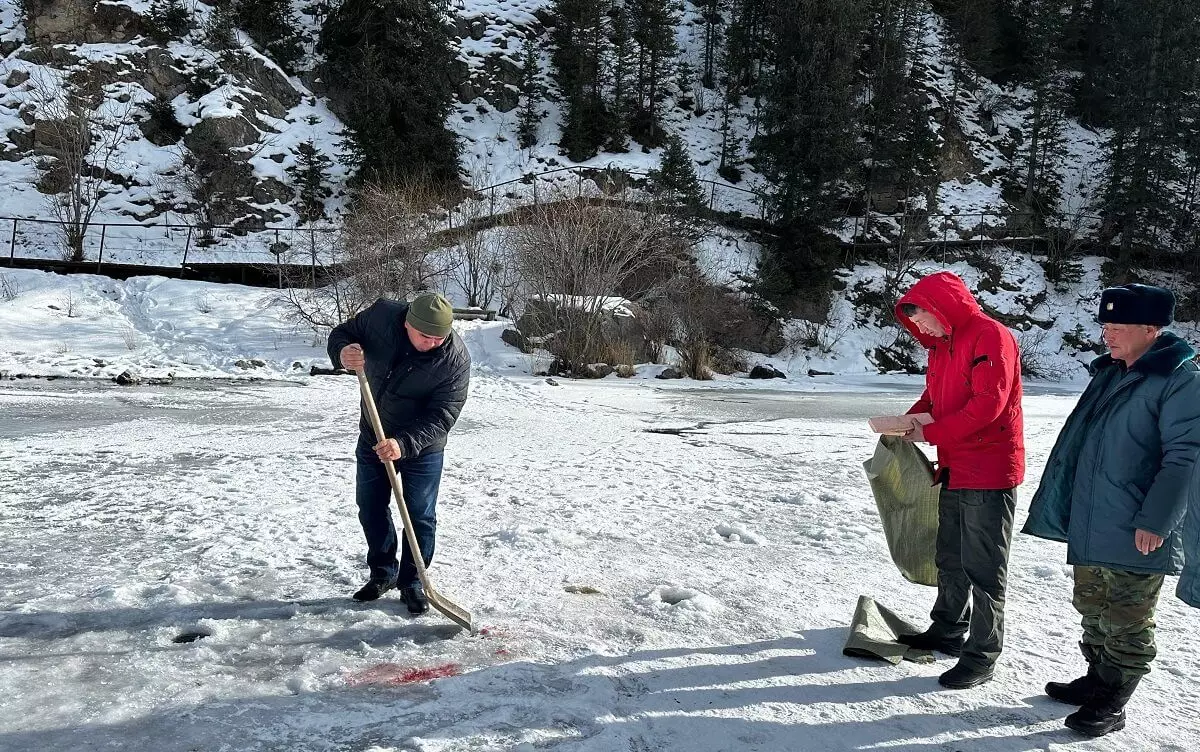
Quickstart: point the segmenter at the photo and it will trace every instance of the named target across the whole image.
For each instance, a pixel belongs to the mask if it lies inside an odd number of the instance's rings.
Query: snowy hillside
[[[336,158],[342,125],[297,76],[290,76],[258,50],[248,36],[238,31],[227,51],[212,48],[206,29],[214,8],[199,2],[190,4],[192,27],[180,40],[158,45],[146,36],[147,0],[106,0],[94,6],[74,0],[57,0],[43,5],[33,34],[42,44],[27,43],[17,0],[0,0],[0,41],[6,53],[0,65],[0,141],[0,181],[5,189],[0,216],[48,220],[56,216],[42,187],[54,178],[41,169],[32,148],[63,150],[72,118],[85,120],[92,128],[91,161],[106,170],[92,222],[125,225],[105,229],[104,254],[109,260],[170,266],[180,264],[188,236],[186,225],[241,225],[244,233],[268,225],[286,227],[296,225],[294,185],[289,173],[301,145],[311,141],[322,153]],[[209,247],[191,237],[189,259],[271,262],[267,246],[276,236],[227,237],[218,231],[222,244]],[[56,224],[21,222],[15,230],[19,255],[57,259],[63,253]],[[343,205],[347,167],[336,161],[327,170],[332,193],[327,206],[335,216]],[[217,178],[208,186],[194,163],[210,152]],[[85,258],[97,259],[101,240],[98,227],[85,237]],[[203,206],[206,191],[231,194],[227,204]],[[84,95],[84,104],[68,102],[66,94]]]
[[[108,168],[115,178],[95,215],[95,222],[194,224],[198,221],[183,163],[202,123],[253,169],[244,204],[217,224],[242,223],[252,233],[257,223],[286,228],[296,223],[292,180],[288,175],[299,145],[310,140],[321,153],[335,160],[327,176],[333,192],[327,207],[334,218],[343,207],[346,167],[338,161],[342,127],[318,95],[263,56],[243,32],[232,55],[211,50],[203,28],[213,8],[196,2],[194,27],[182,40],[156,46],[140,32],[147,0],[107,0],[89,11],[105,42],[89,42],[97,33],[81,31],[87,24],[59,28],[45,38],[58,50],[50,59],[24,40],[18,0],[0,0],[0,37],[7,55],[0,64],[0,132],[9,134],[0,179],[11,189],[2,206],[5,216],[50,218],[45,195],[34,188],[42,177],[28,148],[43,137],[31,127],[67,80],[74,91],[85,83],[98,87],[106,103],[91,114],[112,132],[114,150]],[[562,167],[612,168],[643,173],[658,166],[662,150],[630,142],[627,152],[603,152],[582,164],[573,163],[559,151],[562,115],[549,70],[549,0],[458,0],[451,4],[458,56],[458,103],[448,125],[461,137],[461,165],[468,184],[481,188],[550,170],[542,183],[574,185],[580,178]],[[943,181],[933,195],[935,205],[910,208],[959,217],[929,229],[932,237],[976,237],[984,227],[999,227],[1010,208],[1001,195],[1001,180],[1012,165],[1015,139],[1029,105],[1027,91],[999,87],[980,76],[968,76],[975,86],[956,84],[956,60],[945,23],[929,10],[924,18],[924,82],[930,102],[954,115],[940,130]],[[745,179],[733,186],[717,175],[722,136],[717,94],[696,80],[706,34],[698,6],[683,2],[676,36],[681,75],[666,84],[665,127],[683,138],[714,207],[758,216],[763,193],[771,190],[749,162],[738,165]],[[1093,190],[1099,168],[1097,152],[1101,136],[1069,122],[1067,161],[1057,167],[1064,177],[1063,212],[1073,217]],[[105,251],[114,259],[178,264],[185,232],[112,227]],[[539,83],[551,92],[533,147],[520,149],[516,136],[516,106],[523,51],[531,45],[539,52]],[[323,7],[298,0],[293,5],[306,52],[297,69],[310,72],[316,64],[315,42],[324,14]],[[196,257],[271,259],[265,249],[275,238],[228,238]],[[53,227],[24,223],[17,230],[23,255],[54,255]],[[150,106],[156,99],[165,102],[183,137],[181,142],[146,134]],[[756,130],[754,102],[744,97],[729,126],[745,160],[748,139]],[[534,189],[518,182],[489,195],[491,210],[529,202]],[[53,0],[46,18],[59,18],[77,5],[78,0]],[[841,231],[848,237],[863,228],[851,221]],[[97,255],[98,238],[88,237],[89,258]],[[887,234],[886,220],[876,229]]]

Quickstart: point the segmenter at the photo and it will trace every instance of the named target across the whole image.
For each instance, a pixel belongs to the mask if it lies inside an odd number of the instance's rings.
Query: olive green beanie
[[[406,317],[406,321],[414,328],[428,336],[435,337],[446,337],[451,333],[453,318],[453,308],[449,301],[439,293],[429,293],[418,296],[410,303]]]

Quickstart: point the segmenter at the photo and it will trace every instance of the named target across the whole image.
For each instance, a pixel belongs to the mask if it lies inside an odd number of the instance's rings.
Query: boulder
[[[91,0],[43,0],[37,6],[27,24],[27,38],[31,41],[42,44],[126,43],[145,34],[143,18],[131,7],[124,4]]]
[[[754,379],[786,378],[785,374],[768,364],[769,365],[756,365],[749,373],[749,378]]]
[[[30,78],[30,74],[23,70],[12,70],[4,81],[5,86],[9,88],[15,88],[27,82]]]
[[[319,366],[313,365],[310,369],[309,376],[328,375],[352,375],[352,372],[345,369],[324,368]]]
[[[260,109],[275,119],[283,119],[289,110],[300,104],[302,97],[289,80],[278,68],[269,65],[261,58],[255,55],[243,54],[237,58],[236,68],[247,80],[249,87],[262,95],[261,102],[256,103],[256,109]]]
[[[532,349],[528,340],[521,332],[515,329],[504,329],[501,334],[502,341],[511,346],[516,348],[525,353],[529,353]]]
[[[672,367],[668,367],[655,377],[658,379],[680,379],[684,378],[683,373]]]
[[[247,119],[240,117],[222,117],[206,117],[193,127],[185,137],[185,145],[194,150],[209,144],[218,145],[226,151],[242,147],[257,142],[260,132]]]
[[[580,366],[577,370],[578,375],[584,378],[595,379],[604,378],[614,372],[614,368],[608,364],[600,363],[593,363]]]
[[[187,90],[188,78],[176,65],[176,59],[164,49],[155,47],[146,50],[141,67],[142,78],[140,83],[147,91],[156,96],[168,100],[172,99]]]

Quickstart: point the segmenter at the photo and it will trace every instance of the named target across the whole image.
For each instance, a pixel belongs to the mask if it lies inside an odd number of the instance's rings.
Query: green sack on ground
[[[894,613],[867,596],[860,596],[847,641],[843,649],[843,654],[848,656],[884,659],[894,665],[906,660],[922,663],[931,662],[935,659],[930,651],[912,648],[896,641],[898,635],[918,633],[918,629]]]
[[[892,560],[906,579],[915,583],[931,586],[937,586],[935,556],[940,486],[933,486],[934,471],[931,463],[921,450],[912,443],[899,437],[882,436],[871,459],[863,464],[877,505]]]

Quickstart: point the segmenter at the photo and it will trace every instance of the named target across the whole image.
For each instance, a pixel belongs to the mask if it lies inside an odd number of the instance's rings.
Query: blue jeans
[[[419,582],[407,539],[403,540],[401,556],[397,562],[397,532],[391,516],[392,490],[385,468],[371,449],[360,445],[357,449],[356,498],[358,517],[367,541],[367,561],[372,579],[396,580],[397,587],[406,587]],[[429,566],[434,555],[436,524],[436,506],[443,463],[443,452],[437,452],[410,459],[402,459],[394,463],[401,482],[407,508],[425,565]]]

